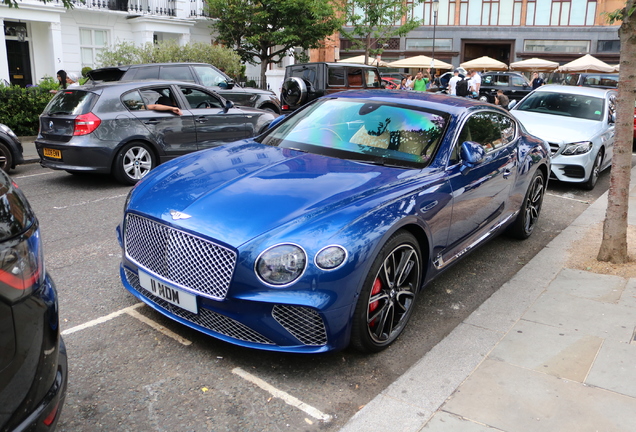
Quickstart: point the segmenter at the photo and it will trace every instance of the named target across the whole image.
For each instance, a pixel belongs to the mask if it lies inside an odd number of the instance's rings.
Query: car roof
[[[130,89],[153,86],[157,85],[162,86],[166,86],[175,84],[178,85],[186,85],[192,87],[196,87],[210,92],[211,90],[203,86],[190,82],[161,80],[142,80],[138,81],[114,81],[93,83],[89,82],[82,86],[70,88],[69,90],[79,89],[92,91],[116,88],[126,91]]]
[[[378,67],[374,65],[369,65],[353,63],[339,62],[310,62],[308,63],[300,63],[286,66],[289,68],[292,67],[300,67],[312,65],[322,65],[342,67],[346,66],[347,67],[353,67],[370,68],[375,69]]]
[[[169,62],[167,63],[157,63],[135,64],[124,65],[112,66],[108,66],[94,69],[94,70],[115,69],[126,70],[130,68],[146,67],[151,66],[168,66],[191,65],[197,65],[212,66],[208,63],[194,62]]]
[[[571,86],[556,84],[549,84],[537,88],[533,92],[553,92],[565,94],[572,94],[590,96],[604,97],[608,93],[616,93],[616,89],[611,89],[599,88],[583,86]]]
[[[366,99],[371,101],[406,105],[449,113],[452,115],[458,116],[466,112],[467,109],[471,111],[482,109],[488,109],[493,111],[508,112],[501,108],[491,104],[468,98],[425,92],[420,92],[397,90],[381,90],[352,90],[340,92],[323,97],[326,98]]]

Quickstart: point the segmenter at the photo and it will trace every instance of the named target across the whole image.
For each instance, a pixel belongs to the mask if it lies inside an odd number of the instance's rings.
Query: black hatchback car
[[[502,72],[494,71],[481,74],[481,84],[479,94],[480,101],[495,103],[495,96],[498,90],[503,90],[504,94],[509,98],[510,102],[515,101],[519,101],[532,91],[532,86],[525,76],[516,72]]]
[[[119,181],[125,184],[135,184],[157,165],[178,156],[244,138],[248,138],[263,132],[277,115],[273,112],[244,107],[234,107],[233,103],[202,86],[180,82],[157,81],[153,82],[127,82],[109,83],[71,88],[57,93],[40,116],[40,128],[35,143],[42,165],[47,168],[65,170],[73,174],[84,173],[110,173]],[[180,114],[167,110],[157,110],[161,107],[171,109],[175,107],[180,109]]]
[[[86,75],[95,82],[126,81],[155,80],[181,81],[195,83],[209,88],[237,105],[246,106],[267,110],[280,114],[281,110],[280,102],[272,91],[240,86],[224,73],[212,65],[205,63],[159,63],[155,64],[141,64],[107,67],[92,70]]]
[[[0,171],[0,431],[49,431],[55,428],[65,397],[67,382],[67,360],[66,349],[60,335],[56,289],[51,279],[45,271],[38,221],[24,195],[4,172]]]
[[[2,169],[6,172],[8,172],[17,165],[24,163],[23,154],[23,148],[19,139],[13,131],[7,126],[3,124],[0,124],[0,169]]]

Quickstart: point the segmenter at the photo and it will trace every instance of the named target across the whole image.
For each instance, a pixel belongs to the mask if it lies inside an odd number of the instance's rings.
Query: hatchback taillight
[[[0,296],[12,302],[30,293],[33,289],[41,284],[44,275],[43,260],[39,231],[35,223],[27,232],[16,238],[8,241],[3,242],[0,246]]]
[[[78,115],[75,119],[75,126],[73,135],[77,136],[82,135],[86,135],[91,133],[101,124],[101,120],[97,116],[91,112],[86,114]]]

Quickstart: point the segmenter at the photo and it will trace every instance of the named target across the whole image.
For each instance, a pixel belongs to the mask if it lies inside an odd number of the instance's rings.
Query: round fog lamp
[[[334,246],[328,246],[319,251],[315,258],[315,262],[318,267],[324,270],[332,270],[338,267],[345,261],[346,257],[346,252],[344,248],[340,246],[332,245]]]

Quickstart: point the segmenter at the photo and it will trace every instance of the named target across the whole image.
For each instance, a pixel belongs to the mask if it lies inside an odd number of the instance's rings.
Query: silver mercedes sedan
[[[616,91],[611,89],[601,89],[585,87],[573,87],[558,85],[546,85],[534,90],[509,111],[521,122],[530,133],[547,141],[550,145],[552,161],[551,168],[551,177],[561,181],[576,183],[589,190],[593,189],[601,171],[610,166],[613,153]]]

